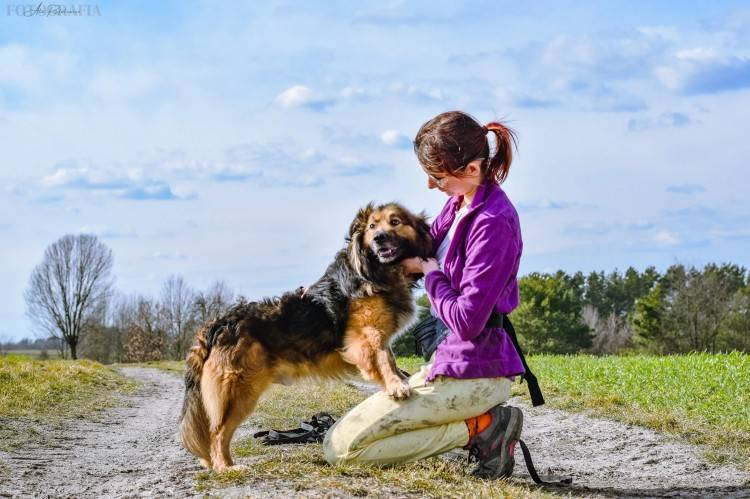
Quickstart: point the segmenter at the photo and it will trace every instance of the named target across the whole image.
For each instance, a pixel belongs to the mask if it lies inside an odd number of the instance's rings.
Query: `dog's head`
[[[369,275],[370,265],[378,265],[398,263],[405,258],[417,256],[427,258],[432,255],[433,245],[429,227],[425,213],[415,214],[395,202],[377,206],[370,203],[358,212],[350,227],[348,240],[349,260],[360,275]]]

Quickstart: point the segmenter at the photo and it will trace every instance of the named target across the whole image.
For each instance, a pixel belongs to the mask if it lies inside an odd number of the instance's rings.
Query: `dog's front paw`
[[[391,385],[385,389],[388,396],[396,400],[402,400],[407,398],[410,396],[411,392],[410,388],[408,384],[401,382],[391,384]]]

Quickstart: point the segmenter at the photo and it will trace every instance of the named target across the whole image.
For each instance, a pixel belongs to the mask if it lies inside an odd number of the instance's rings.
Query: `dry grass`
[[[0,448],[7,450],[19,447],[30,440],[34,440],[39,434],[38,425],[59,424],[66,419],[87,417],[116,403],[119,394],[134,391],[137,384],[123,377],[110,368],[88,360],[55,360],[39,361],[23,355],[0,356]]]
[[[386,468],[348,465],[330,466],[324,461],[320,444],[265,447],[255,442],[253,437],[235,442],[233,451],[238,463],[249,465],[243,469],[235,469],[222,473],[205,472],[198,475],[199,487],[204,489],[238,485],[283,483],[287,488],[290,484],[299,492],[307,490],[358,496],[449,497],[529,498],[547,497],[540,492],[520,484],[501,481],[483,481],[472,478],[467,473],[465,457],[433,458],[416,463]],[[326,411],[338,418],[366,397],[360,390],[339,382],[309,382],[287,387],[275,385],[266,393],[248,422],[252,427],[284,429],[296,427],[300,421],[319,411]]]

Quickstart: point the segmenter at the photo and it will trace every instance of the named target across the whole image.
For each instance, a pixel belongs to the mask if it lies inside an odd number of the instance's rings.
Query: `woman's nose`
[[[433,189],[438,187],[436,183],[432,178],[428,177],[428,187],[429,189]]]

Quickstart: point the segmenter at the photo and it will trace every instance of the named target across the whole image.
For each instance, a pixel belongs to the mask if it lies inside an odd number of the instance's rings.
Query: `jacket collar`
[[[470,207],[469,206],[469,211],[473,211],[478,208],[484,205],[496,185],[490,182],[485,182],[478,186],[477,191]],[[452,209],[455,213],[463,199],[463,196],[455,196],[451,198]]]

